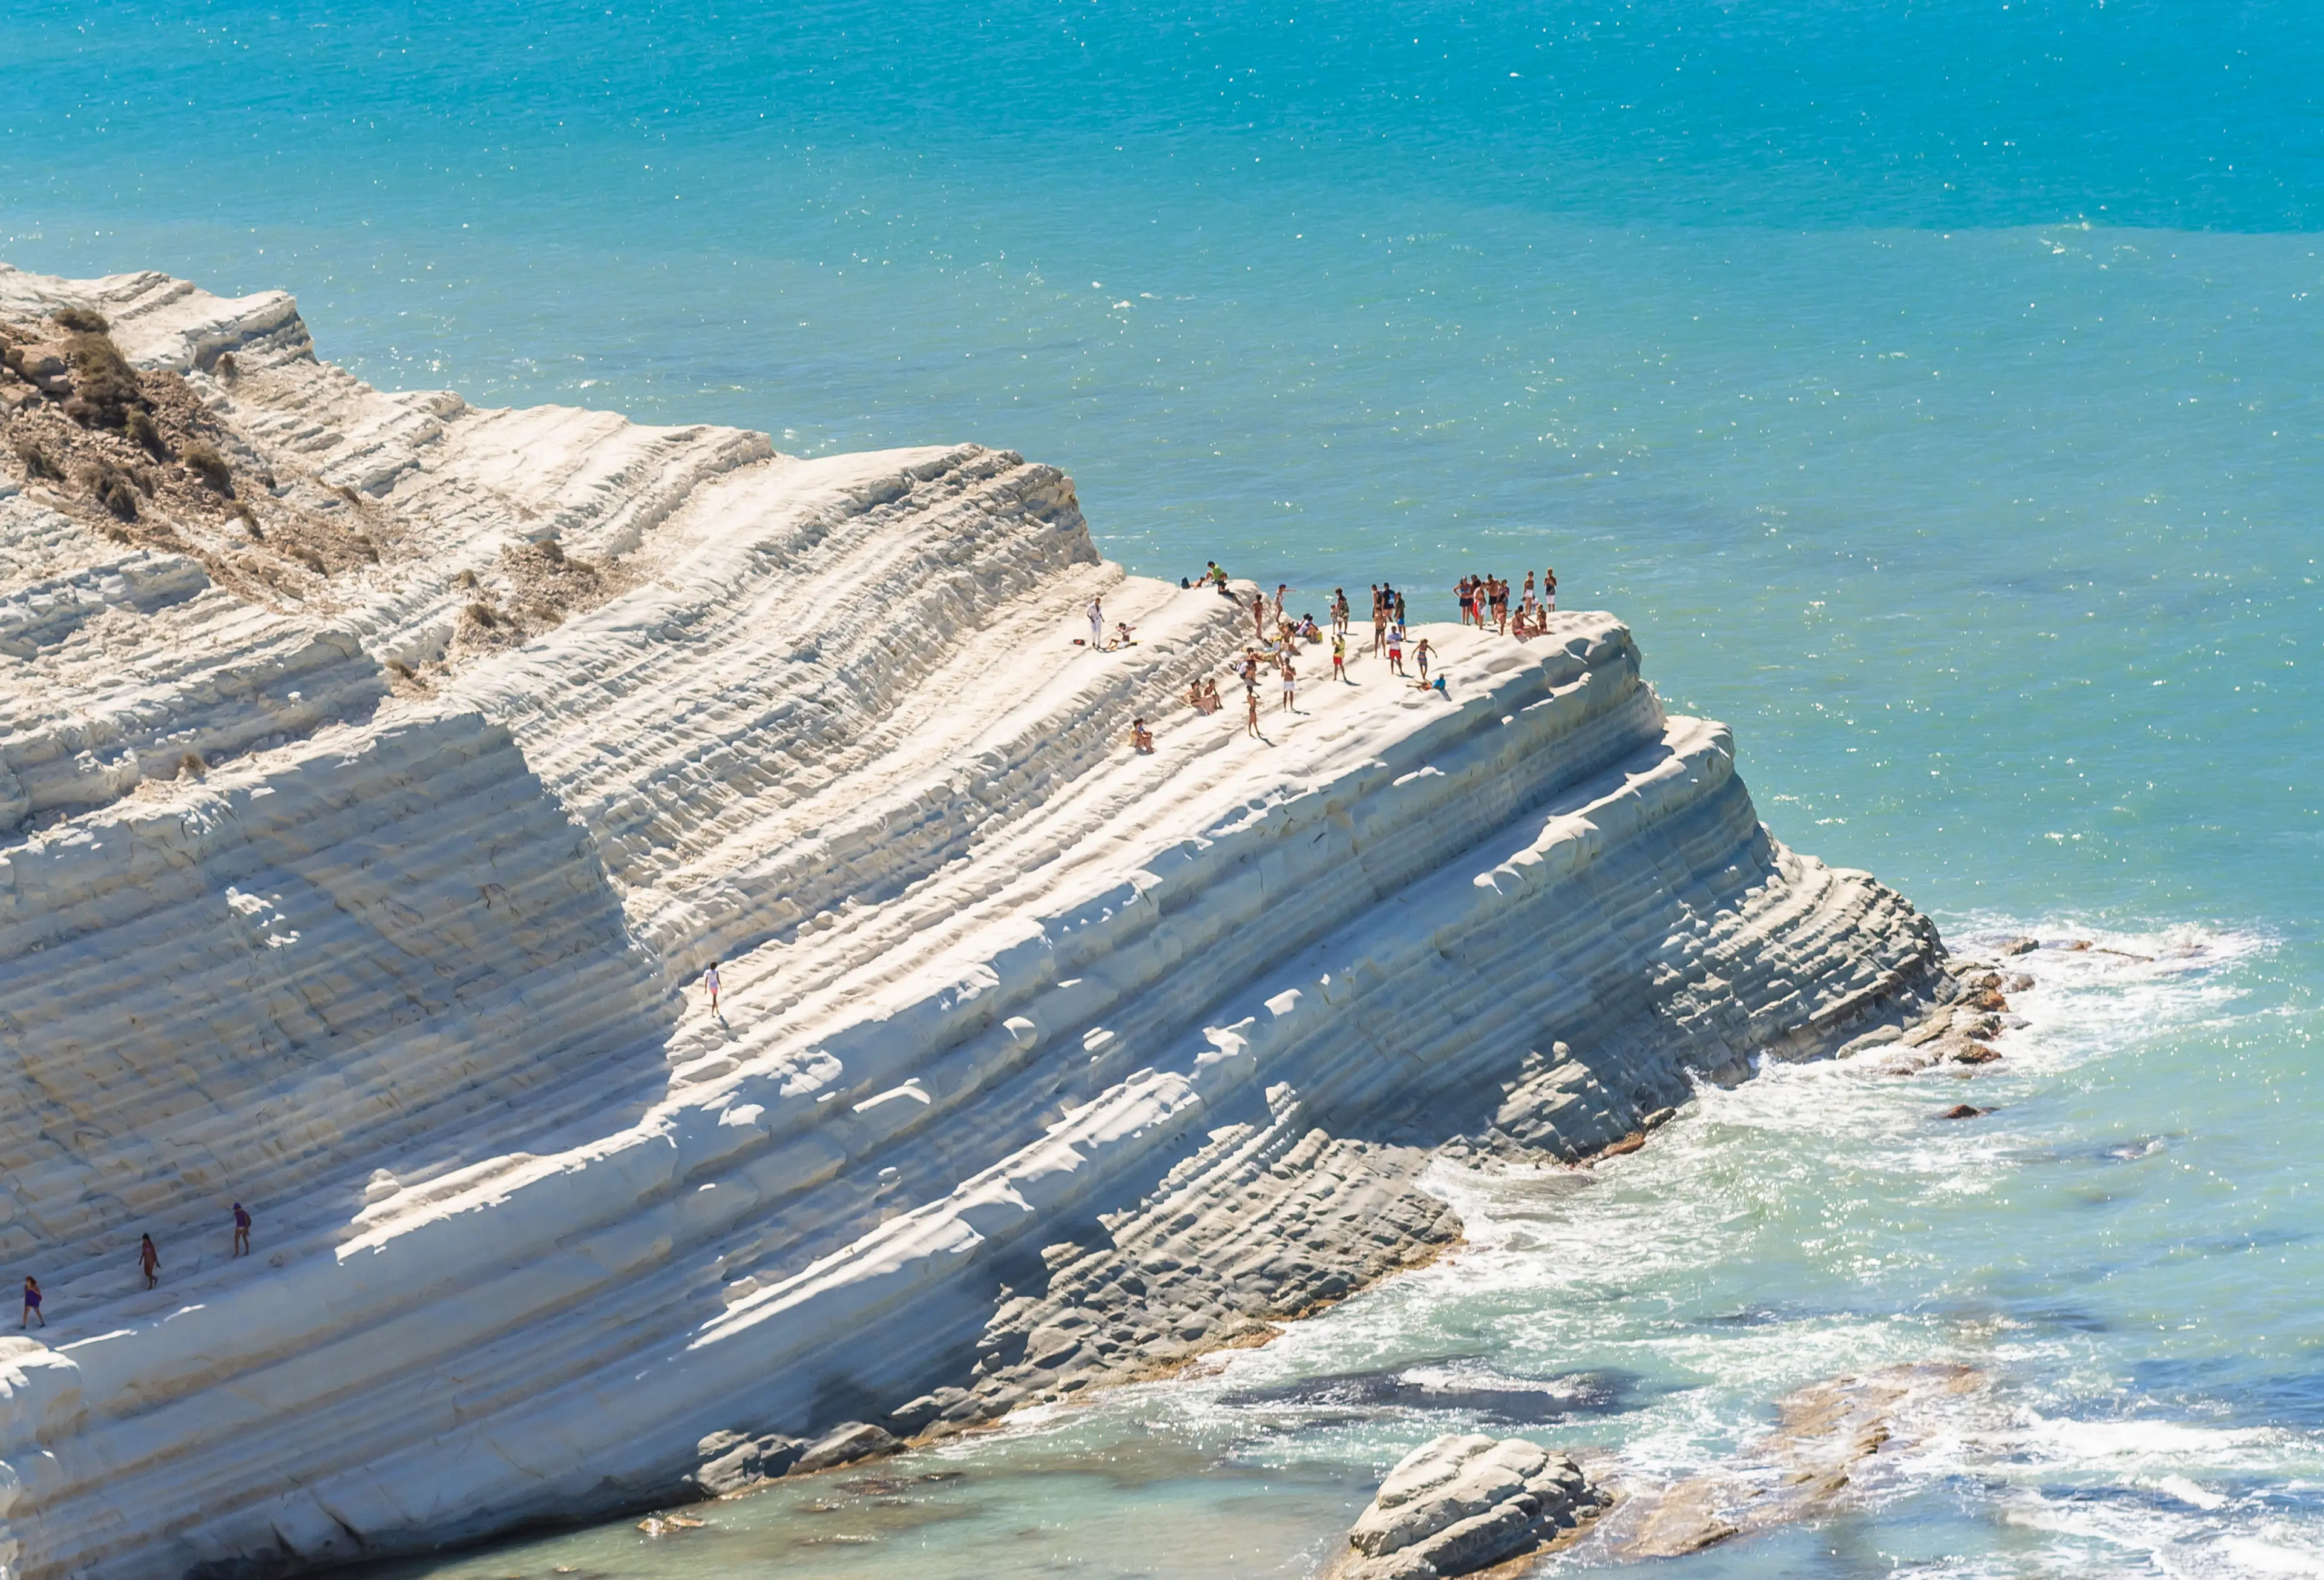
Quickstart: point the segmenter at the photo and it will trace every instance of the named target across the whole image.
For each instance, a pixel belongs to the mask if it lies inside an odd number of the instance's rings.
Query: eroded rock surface
[[[1496,1439],[1481,1435],[1444,1435],[1428,1442],[1397,1464],[1349,1534],[1355,1555],[1334,1570],[1340,1580],[1428,1580],[1471,1573],[1534,1551],[1596,1517],[1605,1500],[1572,1459],[1521,1438]]]

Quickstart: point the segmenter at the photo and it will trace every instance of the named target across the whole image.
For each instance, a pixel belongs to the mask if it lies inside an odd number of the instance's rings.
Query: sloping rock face
[[[10,1574],[121,1580],[312,1566],[744,1483],[848,1421],[909,1435],[1167,1364],[1428,1255],[1459,1226],[1418,1179],[1434,1145],[1581,1157],[1761,1057],[1807,1058],[1908,1021],[1954,991],[1933,929],[1890,890],[1785,850],[1758,824],[1721,725],[1665,716],[1612,616],[1572,613],[1532,642],[1433,627],[1447,693],[1407,688],[1367,659],[1253,736],[1176,698],[1240,653],[1248,619],[1223,598],[1130,577],[1098,557],[1067,478],[974,445],[803,460],[733,430],[649,430],[594,411],[481,411],[446,393],[384,394],[318,361],[287,297],[222,300],[157,274],[62,282],[0,269],[0,337],[93,310],[145,392],[110,390],[121,430],[67,411],[72,373],[0,378],[0,1247],[45,1289],[48,1325],[0,1346],[0,1496]],[[1078,643],[1093,596],[1138,644],[1103,652]],[[229,1255],[234,1202],[258,1218],[254,1257]],[[145,1233],[163,1255],[157,1290],[134,1267]],[[1156,753],[1128,749],[1135,716],[1158,721]],[[724,982],[715,1013],[696,984],[714,959]]]

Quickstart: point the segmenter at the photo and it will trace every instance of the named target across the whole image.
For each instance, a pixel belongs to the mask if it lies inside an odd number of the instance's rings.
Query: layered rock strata
[[[1611,615],[1568,613],[1532,642],[1432,627],[1447,692],[1421,692],[1366,659],[1253,737],[1176,699],[1240,654],[1248,618],[1223,598],[1129,576],[1100,558],[1063,475],[974,445],[804,460],[733,430],[644,428],[579,410],[481,411],[443,393],[384,394],[318,361],[287,297],[222,300],[155,274],[70,282],[0,270],[0,326],[89,312],[146,383],[151,443],[70,393],[72,370],[7,385],[0,461],[0,1031],[15,1099],[0,1123],[0,1248],[47,1289],[49,1323],[0,1354],[0,1486],[13,1574],[119,1580],[323,1564],[742,1483],[845,1422],[906,1435],[1165,1365],[1427,1255],[1458,1227],[1417,1180],[1430,1146],[1582,1157],[1642,1129],[1708,1078],[1904,1026],[1953,988],[1932,927],[1888,889],[1786,850],[1757,821],[1722,725],[1665,715]],[[33,475],[14,439],[149,476],[128,519],[74,476]],[[1078,643],[1093,596],[1138,637],[1119,651]],[[226,1254],[234,1201],[257,1215],[256,1257]],[[132,1258],[142,1233],[162,1246],[162,1285],[145,1291]],[[1139,715],[1160,723],[1151,755],[1125,743]],[[718,1012],[694,984],[722,961]]]
[[[1482,1435],[1444,1435],[1419,1446],[1394,1467],[1348,1535],[1352,1555],[1334,1570],[1335,1580],[1433,1580],[1471,1573],[1536,1551],[1594,1519],[1607,1501],[1573,1460],[1521,1438],[1497,1440]]]

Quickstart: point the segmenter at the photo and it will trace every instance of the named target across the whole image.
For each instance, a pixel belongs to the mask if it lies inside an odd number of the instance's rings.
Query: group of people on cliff
[[[1538,595],[1534,574],[1527,570],[1520,596],[1513,611],[1509,582],[1490,575],[1463,577],[1456,588],[1462,625],[1472,624],[1525,640],[1544,633],[1547,614],[1555,610],[1556,576],[1554,568],[1545,568]]]
[[[1300,680],[1297,660],[1301,643],[1320,644],[1327,638],[1311,613],[1294,619],[1286,608],[1289,586],[1279,583],[1271,599],[1255,588],[1247,605],[1252,623],[1251,639],[1233,670],[1244,686],[1246,734],[1259,736],[1263,670],[1272,670],[1280,688],[1280,711],[1296,714]],[[1555,604],[1556,572],[1545,568],[1538,594],[1533,572],[1526,571],[1520,597],[1512,607],[1509,581],[1492,576],[1464,576],[1454,588],[1462,623],[1525,640],[1543,633]],[[1407,638],[1405,594],[1391,584],[1379,583],[1370,587],[1372,655],[1386,659],[1390,674],[1414,679],[1405,667]],[[1351,606],[1343,588],[1333,588],[1329,608],[1332,678],[1345,683]],[[1192,681],[1184,699],[1199,714],[1210,715],[1224,710],[1216,678]],[[1424,636],[1410,647],[1418,687],[1445,690],[1443,678],[1430,679],[1431,642]],[[1213,560],[1208,562],[1198,584],[1233,600],[1227,573]],[[1133,722],[1130,744],[1139,753],[1154,751],[1153,733],[1142,716]],[[1092,600],[1093,645],[1102,629],[1102,614]],[[1194,587],[1197,582],[1182,578],[1181,587]]]

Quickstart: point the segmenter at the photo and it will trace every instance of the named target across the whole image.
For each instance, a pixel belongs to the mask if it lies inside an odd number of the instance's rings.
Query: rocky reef
[[[1101,558],[1063,474],[973,445],[801,459],[752,433],[378,391],[318,358],[289,297],[223,300],[154,273],[69,282],[0,269],[0,1019],[13,1100],[0,1118],[0,1248],[46,1290],[49,1326],[0,1345],[0,1557],[23,1580],[283,1571],[699,1494],[1170,1366],[1435,1253],[1460,1225],[1421,1180],[1432,1158],[1584,1158],[1632,1145],[1706,1080],[1874,1039],[1932,1058],[1979,1027],[1930,923],[1881,883],[1789,851],[1758,822],[1723,725],[1665,714],[1613,615],[1569,612],[1532,642],[1430,627],[1446,690],[1421,691],[1366,658],[1255,737],[1178,699],[1240,653],[1249,618],[1216,595],[1130,576]],[[1137,639],[1114,651],[1080,642],[1093,596]],[[254,1256],[229,1254],[234,1202],[257,1217]],[[161,1248],[158,1289],[134,1271],[141,1234]],[[1152,754],[1127,744],[1136,716],[1159,721]]]

